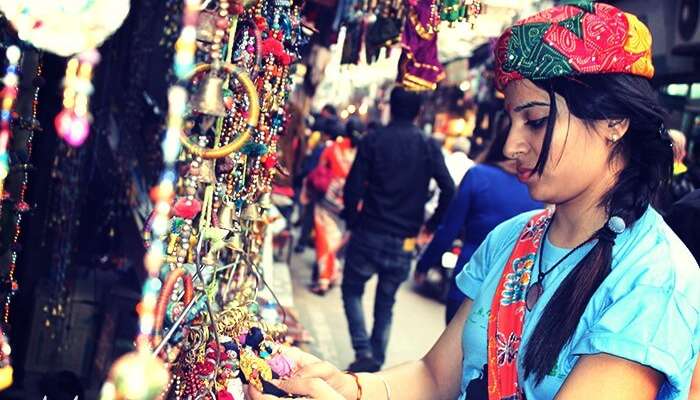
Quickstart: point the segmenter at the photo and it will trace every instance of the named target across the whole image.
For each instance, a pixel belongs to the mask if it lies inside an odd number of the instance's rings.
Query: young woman
[[[662,123],[662,111],[648,80],[652,75],[650,32],[637,18],[606,4],[579,1],[544,11],[513,26],[500,38],[496,51],[498,85],[504,92],[512,126],[503,153],[517,162],[518,177],[527,184],[533,199],[556,205],[555,211],[532,212],[513,218],[492,231],[457,278],[458,287],[469,297],[431,351],[420,361],[375,374],[351,376],[298,351],[290,354],[300,365],[292,379],[276,383],[285,390],[315,399],[574,399],[687,399],[693,370],[700,350],[700,272],[692,256],[649,204],[661,182],[670,178],[672,159],[670,141]],[[252,391],[252,399],[271,398]]]
[[[324,196],[318,201],[314,211],[314,221],[316,252],[316,259],[319,270],[319,275],[316,284],[311,287],[311,291],[322,296],[339,280],[339,262],[336,254],[343,244],[344,223],[340,216],[343,206],[343,187],[355,157],[358,138],[364,133],[364,125],[357,117],[353,117],[348,120],[343,135],[325,149],[321,155],[318,168],[326,168],[330,173],[330,184]]]
[[[428,270],[441,262],[442,254],[450,249],[455,239],[459,237],[463,239],[463,243],[452,278],[446,302],[446,322],[449,324],[466,297],[458,288],[454,279],[491,230],[501,223],[517,215],[530,210],[540,209],[544,206],[530,197],[526,186],[516,178],[516,162],[505,157],[503,151],[508,133],[506,120],[501,122],[494,139],[477,159],[477,164],[468,171],[462,180],[438,229],[416,265],[415,279],[419,285],[424,281]]]

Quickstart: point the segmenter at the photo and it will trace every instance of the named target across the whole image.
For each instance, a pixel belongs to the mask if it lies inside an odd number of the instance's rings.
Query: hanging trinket
[[[11,135],[11,128],[10,126],[12,109],[17,96],[18,76],[17,72],[18,64],[21,54],[19,48],[15,46],[10,46],[6,51],[6,55],[8,62],[6,73],[3,79],[4,87],[2,91],[2,109],[0,112],[0,195],[4,195],[4,181],[9,172],[9,155],[7,151],[8,145]]]
[[[58,135],[73,147],[80,147],[87,138],[89,133],[89,127],[92,117],[89,111],[89,98],[93,91],[93,86],[91,82],[94,67],[99,62],[100,56],[96,49],[81,53],[78,57],[72,57],[68,62],[64,79],[63,110],[55,117],[55,126]]]

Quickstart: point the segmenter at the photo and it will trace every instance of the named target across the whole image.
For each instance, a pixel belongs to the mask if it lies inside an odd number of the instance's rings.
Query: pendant
[[[526,306],[528,311],[532,311],[537,302],[544,291],[543,285],[538,281],[532,285],[527,289],[526,296]]]

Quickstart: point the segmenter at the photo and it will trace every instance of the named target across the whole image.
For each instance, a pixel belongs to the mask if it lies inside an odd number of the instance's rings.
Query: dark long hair
[[[621,216],[628,228],[641,217],[654,198],[658,189],[671,178],[672,170],[672,153],[671,142],[667,132],[663,127],[664,112],[658,101],[657,96],[647,79],[625,74],[600,74],[596,75],[582,75],[575,78],[557,78],[535,83],[549,93],[551,104],[547,127],[541,152],[536,169],[541,174],[548,159],[557,110],[554,102],[555,94],[561,95],[565,100],[570,112],[591,127],[595,121],[629,119],[629,129],[614,146],[611,158],[621,156],[626,162],[615,184],[601,200],[609,216]],[[613,241],[599,239],[590,252],[581,260],[564,280],[546,306],[528,344],[524,358],[525,376],[533,374],[538,384],[552,370],[562,349],[571,338],[591,297],[611,271]]]

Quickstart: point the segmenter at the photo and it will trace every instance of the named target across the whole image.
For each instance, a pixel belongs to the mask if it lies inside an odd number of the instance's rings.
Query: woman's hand
[[[288,393],[302,396],[306,399],[321,400],[347,400],[337,392],[326,382],[319,378],[303,378],[293,377],[287,380],[275,380],[271,382],[280,389]],[[276,396],[263,394],[256,389],[252,385],[248,385],[248,398],[252,400],[272,400],[281,398]]]
[[[316,379],[320,379],[336,392],[348,400],[354,400],[357,396],[357,386],[353,377],[341,371],[331,363],[323,361],[318,358],[295,347],[292,347],[283,349],[283,354],[297,364],[290,380],[297,379],[301,380]]]

